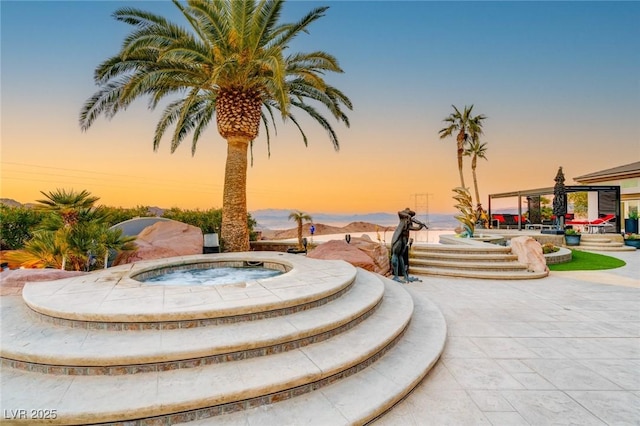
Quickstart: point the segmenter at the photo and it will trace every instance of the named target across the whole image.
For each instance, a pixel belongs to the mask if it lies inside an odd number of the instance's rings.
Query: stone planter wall
[[[561,249],[557,252],[551,253],[544,255],[547,265],[564,263],[572,261],[572,254],[571,250],[567,249],[568,248],[558,247]]]

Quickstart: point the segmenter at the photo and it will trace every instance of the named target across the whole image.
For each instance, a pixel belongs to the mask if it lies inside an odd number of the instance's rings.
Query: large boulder
[[[161,221],[145,228],[139,233],[135,242],[138,248],[135,252],[123,252],[118,255],[114,262],[115,265],[137,262],[138,261],[164,258],[178,256],[198,254],[202,254],[203,250],[203,234],[200,228],[191,225],[176,221]]]
[[[352,238],[348,244],[345,240],[332,240],[321,244],[308,253],[308,257],[317,259],[338,260],[343,260],[355,266],[384,275],[388,275],[390,269],[388,251],[384,244],[374,242],[368,236],[364,235],[362,237],[356,238]]]
[[[533,238],[528,236],[519,236],[511,239],[510,247],[513,253],[518,256],[518,262],[526,265],[528,270],[532,272],[548,272],[549,270],[546,263],[541,244]]]
[[[349,244],[353,245],[366,254],[372,259],[376,267],[375,272],[376,272],[382,275],[388,275],[390,271],[390,258],[389,251],[385,244],[373,241],[368,235],[364,234],[360,237],[352,238]]]

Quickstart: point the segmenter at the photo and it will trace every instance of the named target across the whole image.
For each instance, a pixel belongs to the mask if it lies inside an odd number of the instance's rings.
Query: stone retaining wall
[[[572,261],[572,254],[571,250],[559,246],[560,250],[558,252],[546,254],[544,255],[547,265],[564,263]]]

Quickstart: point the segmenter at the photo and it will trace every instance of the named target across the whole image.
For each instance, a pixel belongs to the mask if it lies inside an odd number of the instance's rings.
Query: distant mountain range
[[[31,207],[34,205],[31,203],[27,204],[23,204],[15,200],[7,198],[0,198],[0,204],[5,205],[11,207]]]
[[[391,226],[394,227],[398,225],[399,221],[397,213],[388,213],[384,212],[357,214],[334,214],[328,213],[317,212],[313,213],[308,213],[313,219],[314,223],[337,227],[342,227],[355,222],[360,222],[369,223],[383,227]],[[287,217],[294,209],[262,209],[250,212],[252,216],[258,223],[257,230],[285,230],[293,228],[297,225]],[[453,229],[460,224],[454,217],[454,213],[450,214],[431,214],[427,217],[424,215],[418,215],[418,219],[426,223],[432,229]],[[34,203],[23,204],[12,199],[4,198],[0,198],[0,204],[16,207],[22,206],[27,207],[34,207]],[[158,207],[150,207],[149,210],[157,216],[161,216],[164,210]]]
[[[385,227],[388,226],[397,226],[399,222],[397,213],[386,213],[382,212],[361,214],[334,214],[317,212],[315,213],[308,213],[312,218],[314,223],[319,223],[332,226],[342,227],[354,222],[366,222]],[[289,214],[294,210],[282,209],[263,209],[250,212],[252,217],[257,221],[259,229],[278,230],[287,229],[295,227],[295,222],[288,219]],[[426,222],[431,229],[452,229],[458,226],[459,222],[454,218],[454,214],[430,214],[427,219],[424,215],[416,217],[421,221]]]

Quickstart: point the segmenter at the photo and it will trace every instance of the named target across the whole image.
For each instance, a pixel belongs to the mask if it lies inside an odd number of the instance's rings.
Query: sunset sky
[[[479,160],[477,174],[485,208],[488,194],[550,186],[560,165],[570,185],[574,176],[640,161],[640,2],[494,2],[299,1],[286,3],[282,22],[296,21],[316,6],[329,5],[331,9],[290,45],[292,52],[323,50],[336,56],[346,73],[326,77],[353,100],[350,129],[332,120],[342,148],[336,153],[324,131],[314,122],[302,120],[310,141],[306,149],[293,123],[278,123],[269,158],[263,131],[252,149],[254,165],[248,171],[248,210],[276,208],[333,213],[395,212],[415,205],[415,194],[428,194],[430,213],[454,212],[451,189],[459,185],[454,138],[440,140],[438,134],[453,107],[474,104],[474,112],[486,114],[483,142],[488,143],[487,161]],[[91,191],[105,205],[128,207],[140,205],[205,209],[221,207],[226,144],[212,124],[200,141],[195,156],[191,155],[190,138],[172,155],[167,139],[155,153],[151,141],[160,110],[149,111],[143,98],[110,121],[102,117],[84,134],[78,125],[81,106],[97,89],[92,77],[97,64],[115,54],[132,27],[114,20],[110,14],[121,6],[133,6],[161,14],[180,24],[185,24],[169,1],[0,1],[1,26],[1,196],[25,203],[43,198],[40,193],[62,188]],[[466,182],[472,187],[470,161],[465,158]]]

